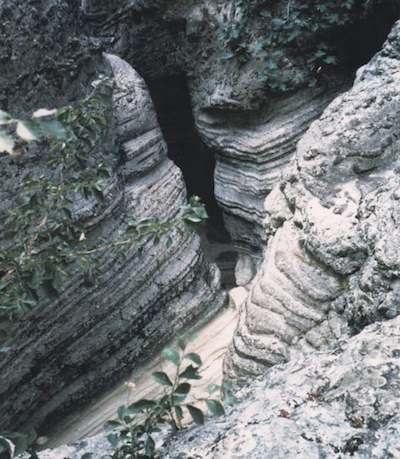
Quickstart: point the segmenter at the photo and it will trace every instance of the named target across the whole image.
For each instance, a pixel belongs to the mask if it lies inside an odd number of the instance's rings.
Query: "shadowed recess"
[[[202,241],[204,250],[210,261],[217,263],[222,272],[222,285],[227,288],[234,286],[234,267],[236,263],[237,255],[232,245],[230,236],[225,227],[222,210],[216,200],[214,192],[214,181],[215,159],[213,152],[202,142],[196,130],[193,116],[189,91],[185,76],[178,75],[153,81],[147,81],[156,109],[160,125],[168,146],[168,155],[182,171],[189,196],[196,195],[200,197],[206,206],[209,217],[208,221],[199,231]]]

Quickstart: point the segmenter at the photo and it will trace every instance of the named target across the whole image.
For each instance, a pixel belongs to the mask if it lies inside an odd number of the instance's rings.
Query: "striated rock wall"
[[[237,270],[237,284],[246,285],[252,279],[262,258],[263,235],[262,222],[265,217],[263,201],[280,177],[294,153],[297,141],[339,91],[344,90],[355,69],[366,62],[379,49],[396,18],[400,16],[400,6],[396,0],[377,0],[334,5],[330,3],[323,8],[314,2],[307,4],[297,0],[268,3],[262,0],[203,0],[199,2],[180,0],[71,1],[47,0],[34,1],[6,0],[0,7],[1,23],[0,38],[5,44],[1,59],[7,63],[5,73],[0,76],[0,104],[11,109],[31,110],[37,107],[37,93],[46,94],[40,101],[72,100],[78,96],[80,77],[94,74],[102,50],[118,55],[129,63],[148,81],[168,85],[169,78],[176,76],[186,79],[189,87],[197,128],[203,140],[216,156],[215,190],[217,200],[224,212],[227,227],[240,254]]]
[[[379,318],[392,318],[398,313],[397,172],[398,78],[398,25],[381,53],[359,73],[353,90],[336,99],[306,134],[298,146],[295,161],[289,166],[298,140],[339,91],[343,91],[353,70],[378,49],[388,28],[400,14],[397,0],[358,2],[348,15],[339,4],[338,23],[330,24],[330,14],[319,16],[317,3],[248,1],[223,0],[195,2],[185,0],[113,1],[5,0],[0,6],[0,62],[5,70],[0,76],[0,107],[19,115],[44,105],[55,106],[79,99],[102,65],[102,51],[118,54],[147,78],[160,81],[178,74],[188,81],[196,124],[203,141],[215,152],[217,163],[215,178],[216,196],[224,210],[227,226],[241,254],[237,268],[237,283],[247,285],[258,271],[225,367],[228,374],[246,378],[288,358],[294,350],[319,349]],[[78,272],[59,300],[45,304],[17,330],[13,352],[2,357],[0,383],[0,427],[38,423],[105,386],[187,322],[206,315],[221,303],[216,271],[204,261],[197,235],[184,230],[174,232],[171,245],[164,239],[155,247],[147,241],[128,253],[98,258],[101,266],[97,286],[87,286]],[[89,237],[115,239],[126,227],[125,216],[177,217],[186,196],[180,172],[165,156],[165,146],[148,95],[139,77],[118,58],[108,58],[117,83],[113,109],[116,127],[95,154],[93,162],[104,158],[113,168],[104,203],[79,201],[76,210],[87,226]],[[282,43],[274,27],[292,15],[321,27],[310,27],[298,42]],[[1,181],[1,206],[13,204],[14,174],[24,169],[12,163],[10,175]],[[326,39],[343,64],[336,67],[315,59],[316,46]],[[277,34],[260,45],[271,29]],[[122,154],[117,153],[113,145],[121,145]],[[265,255],[260,251],[268,243]]]
[[[265,215],[264,202],[266,197],[285,172],[294,154],[296,144],[312,122],[319,117],[325,107],[337,93],[338,89],[322,90],[306,89],[288,97],[272,97],[261,110],[245,112],[241,111],[231,113],[229,110],[197,110],[196,115],[196,124],[204,142],[212,148],[216,155],[215,188],[216,198],[224,211],[226,225],[236,245],[243,257],[251,258],[253,274],[261,257],[261,249],[266,240],[263,225]],[[239,284],[247,284],[250,279],[242,280],[238,271],[237,279]]]
[[[346,89],[355,69],[366,62],[381,46],[394,21],[400,14],[399,5],[394,2],[360,2],[349,7],[342,5],[325,4],[320,8],[316,2],[302,2],[222,1],[204,1],[202,5],[196,5],[187,14],[187,31],[193,47],[188,54],[197,53],[188,73],[197,128],[204,142],[216,153],[215,187],[216,197],[224,212],[226,225],[240,254],[236,272],[237,284],[246,285],[252,279],[262,258],[262,247],[265,239],[262,223],[266,215],[263,203],[268,194],[284,173],[295,152],[297,143],[313,121],[317,118],[338,93]],[[340,65],[335,66],[314,57],[320,53],[322,48],[328,50]],[[307,24],[304,30],[299,24]]]
[[[377,320],[389,319],[398,315],[400,245],[397,228],[399,216],[398,199],[399,180],[398,175],[400,143],[398,133],[400,117],[400,94],[398,90],[400,79],[400,23],[396,23],[383,49],[364,67],[359,70],[352,89],[335,99],[301,139],[291,169],[266,200],[265,207],[267,214],[265,225],[269,239],[263,262],[241,313],[240,322],[226,362],[226,374],[241,377],[262,373],[266,367],[288,360],[294,350],[322,349],[335,343],[340,336],[359,331],[366,325]]]
[[[263,235],[262,222],[265,217],[263,202],[295,153],[295,145],[310,125],[339,92],[345,89],[356,68],[365,63],[380,48],[391,26],[400,13],[400,5],[394,0],[359,2],[350,5],[329,4],[321,8],[314,2],[310,4],[295,0],[269,3],[262,0],[244,2],[240,0],[162,1],[93,2],[86,0],[83,10],[84,31],[90,42],[121,56],[132,65],[147,79],[168,84],[169,76],[180,75],[188,80],[197,129],[203,140],[216,156],[215,189],[216,198],[224,212],[226,225],[240,254],[237,270],[237,284],[246,285],[253,278],[262,257]]]
[[[146,85],[139,75],[125,62],[116,56],[106,55],[105,59],[114,83],[114,92],[109,114],[115,119],[108,139],[100,142],[88,167],[93,167],[103,160],[114,170],[105,188],[103,201],[99,202],[94,198],[83,198],[74,204],[76,216],[86,228],[86,237],[93,241],[105,239],[109,242],[117,240],[126,228],[128,219],[157,218],[161,220],[176,219],[178,223],[170,232],[161,236],[158,243],[147,236],[133,245],[101,252],[96,257],[95,285],[87,283],[83,272],[75,267],[70,280],[63,286],[60,297],[45,300],[18,324],[10,343],[11,351],[0,355],[0,429],[21,429],[53,422],[72,407],[77,406],[125,375],[186,326],[196,321],[205,321],[223,305],[224,297],[219,287],[219,270],[205,261],[197,234],[182,223],[182,214],[186,201],[186,193],[180,170],[167,158],[166,147]],[[46,174],[46,162],[37,159],[25,162],[2,156],[0,191],[3,212],[18,199],[16,176],[24,177],[26,167]]]

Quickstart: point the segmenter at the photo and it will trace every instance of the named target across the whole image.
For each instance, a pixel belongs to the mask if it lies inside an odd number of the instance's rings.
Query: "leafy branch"
[[[96,254],[116,248],[132,246],[139,240],[146,237],[153,237],[155,241],[183,223],[196,224],[205,220],[208,215],[198,197],[192,197],[189,203],[181,209],[178,217],[165,220],[153,219],[132,220],[127,223],[125,232],[112,241],[98,239],[93,243],[84,224],[76,214],[76,203],[85,202],[92,206],[101,205],[106,187],[113,173],[113,165],[98,159],[108,128],[112,89],[112,83],[106,78],[100,78],[94,84],[94,92],[77,105],[64,107],[56,110],[38,110],[30,120],[15,119],[5,112],[0,112],[0,150],[4,150],[0,161],[4,161],[4,167],[15,168],[21,157],[30,157],[36,148],[36,161],[41,162],[39,167],[26,169],[20,183],[15,205],[4,212],[0,248],[0,320],[17,321],[45,298],[59,294],[70,274],[69,266],[77,262],[83,272],[94,273]]]
[[[199,402],[204,403],[209,413],[215,416],[222,416],[225,412],[220,398],[198,398],[193,401],[187,400],[192,389],[192,381],[201,379],[200,370],[202,366],[202,359],[197,353],[185,352],[187,344],[184,339],[178,339],[176,347],[166,347],[162,353],[163,357],[174,365],[176,371],[171,375],[163,371],[157,371],[152,374],[153,379],[163,388],[163,394],[154,400],[142,399],[127,406],[123,405],[118,410],[118,418],[105,424],[105,430],[109,431],[108,440],[115,449],[112,459],[131,459],[146,458],[150,459],[159,457],[157,450],[155,434],[161,432],[161,426],[169,426],[174,431],[181,430],[184,417],[186,412],[196,424],[204,424],[205,418],[203,410],[194,403]],[[209,386],[209,394],[220,392],[225,401],[231,404],[235,400],[232,391],[232,385],[226,381],[222,386],[213,384]]]

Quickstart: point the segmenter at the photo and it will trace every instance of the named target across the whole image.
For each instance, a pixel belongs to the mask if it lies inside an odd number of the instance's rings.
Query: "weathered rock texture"
[[[263,459],[267,458],[286,459],[302,458],[307,459],[392,459],[400,456],[400,400],[398,396],[400,388],[400,318],[385,322],[373,324],[351,339],[338,342],[334,350],[330,352],[312,352],[306,356],[302,355],[287,364],[278,365],[268,371],[264,376],[238,392],[238,401],[223,418],[208,419],[205,425],[180,434],[174,439],[166,439],[167,446],[160,452],[163,459],[185,459],[189,457],[200,459]],[[104,434],[67,446],[45,451],[39,454],[40,459],[80,459],[82,455],[90,452],[95,459],[110,458],[112,450]]]
[[[359,70],[353,88],[336,99],[310,128],[298,144],[296,155],[290,171],[269,196],[266,201],[266,230],[270,237],[263,262],[241,314],[240,323],[226,362],[227,375],[246,376],[263,372],[264,368],[289,359],[293,349],[321,349],[336,342],[341,335],[358,331],[371,322],[395,317],[399,312],[400,245],[398,228],[399,214],[399,180],[398,175],[400,144],[398,133],[400,118],[400,23],[396,23],[382,51],[375,56],[368,65]]]
[[[393,459],[400,456],[400,400],[398,396],[400,388],[400,318],[374,324],[349,340],[339,341],[333,352],[315,352],[293,359],[290,363],[276,366],[267,372],[262,379],[239,392],[239,403],[232,408],[226,417],[219,420],[209,419],[204,427],[191,429],[170,446],[162,457],[172,459],[191,457],[209,459],[234,458],[238,459],[293,458],[319,459],[324,458]]]
[[[388,17],[399,17],[399,6],[391,2],[361,2],[355,18],[350,18],[345,7],[337,5],[336,13],[342,22],[340,27],[328,14],[319,15],[318,5],[301,2],[276,2],[272,4],[260,1],[205,1],[203,5],[194,7],[187,15],[187,27],[195,47],[199,52],[189,79],[197,127],[203,140],[216,153],[215,194],[224,211],[226,225],[241,255],[237,267],[237,283],[246,285],[253,276],[262,257],[261,250],[266,235],[261,225],[265,217],[264,200],[285,171],[295,152],[296,143],[334,97],[346,88],[348,76],[354,69],[363,64],[380,48],[392,24]],[[307,26],[308,32],[296,44],[280,37],[275,28],[276,23],[292,17],[294,21],[315,21]],[[313,62],[313,54],[321,38],[328,43],[331,50],[344,65],[332,70],[323,63]],[[307,87],[315,78],[319,82],[314,90]],[[365,37],[362,46],[356,46],[360,35]],[[193,37],[200,37],[200,49]]]
[[[288,167],[297,141],[348,80],[350,74],[380,47],[386,32],[400,14],[398,0],[355,2],[348,18],[345,2],[337,2],[339,21],[319,12],[320,2],[286,1],[186,0],[100,0],[4,0],[0,6],[0,106],[16,115],[31,111],[42,105],[57,106],[79,98],[102,64],[102,51],[119,55],[147,79],[161,81],[177,74],[187,79],[198,131],[217,157],[215,192],[225,213],[227,225],[241,254],[237,270],[238,283],[245,285],[251,281],[261,260],[261,248],[267,239],[261,224],[266,216],[269,240],[266,256],[242,314],[241,322],[227,364],[227,373],[249,376],[288,359],[293,346],[315,349],[335,341],[348,329],[358,329],[366,323],[397,314],[398,280],[397,248],[395,233],[397,188],[396,167],[398,112],[398,30],[393,34],[384,51],[359,75],[354,89],[335,101],[299,144],[294,171],[274,189],[264,209],[263,200]],[[155,343],[195,316],[205,316],[207,305],[218,306],[215,274],[203,261],[197,236],[187,232],[175,236],[172,245],[146,246],[141,259],[138,252],[127,254],[128,262],[115,256],[104,260],[98,287],[84,289],[78,276],[66,290],[64,307],[52,302],[21,326],[16,338],[16,350],[1,360],[0,426],[42,422],[50,412],[60,410],[117,378],[121,369],[138,360]],[[121,165],[109,151],[114,169],[104,206],[85,202],[87,224],[111,240],[124,228],[123,215],[175,216],[186,195],[180,173],[166,158],[162,138],[142,82],[123,64],[110,57],[118,88],[114,104],[118,128],[117,138],[107,140],[108,144],[122,143],[127,160]],[[282,20],[295,13],[300,21],[314,24],[299,42],[258,43]],[[343,64],[331,71],[312,57],[324,39]],[[2,180],[3,193],[14,188]],[[309,89],[310,78],[317,86]]]
[[[323,90],[308,89],[287,97],[271,97],[263,109],[252,111],[244,111],[232,112],[226,109],[214,110],[203,109],[196,112],[197,127],[203,139],[216,153],[215,190],[216,198],[224,211],[226,225],[236,246],[240,251],[241,257],[237,272],[237,280],[239,284],[247,284],[251,279],[262,256],[261,248],[266,239],[262,223],[265,217],[264,200],[285,172],[288,164],[293,156],[296,144],[312,122],[318,117],[337,92],[337,89]],[[247,277],[242,266],[246,261],[250,264]]]
[[[102,160],[114,170],[105,188],[103,201],[82,198],[74,207],[77,219],[87,228],[86,235],[94,242],[103,238],[110,242],[119,238],[126,228],[128,219],[156,218],[161,220],[176,219],[179,223],[157,243],[147,236],[132,246],[100,252],[96,260],[97,271],[95,285],[86,283],[82,271],[76,270],[56,300],[45,300],[17,325],[14,336],[9,343],[12,350],[0,357],[0,428],[11,429],[39,426],[45,422],[52,422],[73,405],[77,406],[127,373],[191,322],[204,321],[223,304],[224,297],[219,288],[219,273],[216,267],[208,265],[203,256],[198,235],[183,225],[181,217],[186,201],[186,192],[180,171],[167,157],[166,145],[163,139],[146,85],[139,75],[125,62],[109,54],[105,58],[115,85],[110,111],[115,117],[114,127],[109,134],[113,141],[101,142],[88,165],[94,167]],[[44,174],[46,165],[38,156],[27,162],[1,157],[0,193],[3,213],[15,203],[18,195],[18,178],[34,170]]]
[[[349,9],[343,2],[334,7],[319,8],[318,2],[305,3],[298,0],[268,3],[263,0],[201,0],[149,0],[102,1],[88,0],[62,2],[58,0],[5,0],[0,7],[1,22],[0,38],[4,43],[1,58],[6,71],[0,75],[0,102],[6,109],[23,111],[36,108],[39,101],[72,100],[78,96],[80,77],[93,74],[102,51],[111,52],[125,59],[148,81],[159,83],[176,75],[187,79],[197,128],[203,140],[215,152],[217,164],[215,179],[216,197],[226,216],[226,224],[235,244],[241,253],[237,271],[238,284],[246,284],[253,277],[260,260],[264,236],[262,222],[265,216],[263,201],[293,156],[296,143],[311,123],[344,86],[353,71],[368,60],[380,47],[394,21],[400,15],[400,6],[397,0],[377,0],[354,3]],[[298,40],[279,37],[276,24],[289,18],[293,18],[292,24],[305,23],[306,32]],[[314,57],[321,42],[340,60],[340,66],[332,67]],[[316,82],[316,88],[309,89],[310,80]],[[38,93],[47,95],[38,100]]]

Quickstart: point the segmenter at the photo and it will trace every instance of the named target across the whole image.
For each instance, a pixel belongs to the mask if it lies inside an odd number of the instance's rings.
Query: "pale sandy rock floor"
[[[161,393],[162,389],[151,377],[151,373],[161,368],[167,372],[172,370],[172,366],[159,355],[146,365],[134,371],[130,379],[136,386],[131,390],[124,381],[105,395],[97,399],[88,407],[64,420],[54,431],[49,433],[49,442],[46,447],[55,447],[95,435],[102,431],[104,423],[108,420],[114,418],[117,410],[120,405],[133,402],[138,399],[145,398],[153,398]],[[223,357],[230,342],[237,324],[238,311],[233,306],[224,309],[208,323],[198,329],[193,330],[193,337],[188,347],[189,351],[198,353],[203,360],[202,379],[194,383],[192,391],[196,397],[201,397],[207,393],[208,384],[220,384],[222,377],[222,367]]]

